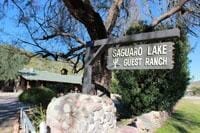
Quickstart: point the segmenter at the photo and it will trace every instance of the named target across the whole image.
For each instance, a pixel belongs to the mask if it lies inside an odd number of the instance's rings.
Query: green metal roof
[[[31,69],[27,70],[29,69],[22,69],[24,70],[20,70],[19,72],[24,79],[34,81],[45,81],[54,82],[65,83],[78,84],[82,84],[82,75],[63,75],[56,73],[54,73],[46,71],[40,71]]]

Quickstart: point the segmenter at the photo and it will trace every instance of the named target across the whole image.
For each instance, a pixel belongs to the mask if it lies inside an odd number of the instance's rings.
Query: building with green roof
[[[45,71],[40,71],[32,69],[23,69],[19,71],[20,75],[19,86],[19,88],[23,89],[27,89],[39,87],[43,86],[48,87],[52,87],[56,89],[64,89],[64,88],[73,90],[75,88],[81,88],[82,80],[82,75],[72,75],[62,74]]]

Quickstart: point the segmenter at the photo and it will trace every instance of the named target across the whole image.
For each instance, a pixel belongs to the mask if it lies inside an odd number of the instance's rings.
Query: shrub
[[[41,104],[43,106],[47,106],[51,99],[56,96],[56,93],[48,88],[32,88],[28,90],[26,90],[19,96],[19,100],[22,102],[31,104],[35,105],[39,105]]]
[[[122,102],[126,109],[129,109],[130,114],[138,115],[142,113],[148,112],[152,110],[164,110],[171,111],[173,107],[179,99],[183,96],[189,81],[188,60],[188,56],[187,58],[189,47],[186,36],[183,32],[180,39],[174,40],[175,44],[174,57],[174,68],[170,70],[119,70],[114,72],[114,79],[111,87],[112,91],[121,95],[122,97]],[[133,28],[128,31],[129,34],[132,34],[136,32],[141,30],[140,28],[136,29]]]
[[[34,126],[35,128],[36,126],[36,131],[39,132],[39,126],[41,122],[46,120],[46,109],[41,106],[36,106],[30,110],[28,114],[29,117]]]

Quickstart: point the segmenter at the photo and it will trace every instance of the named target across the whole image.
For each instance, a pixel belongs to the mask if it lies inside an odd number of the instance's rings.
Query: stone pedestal
[[[95,96],[73,93],[71,93],[64,96],[58,98],[54,98],[48,106],[47,111],[47,124],[49,127],[52,133],[108,133],[113,132],[116,128],[116,109],[111,99],[107,98],[103,98]]]

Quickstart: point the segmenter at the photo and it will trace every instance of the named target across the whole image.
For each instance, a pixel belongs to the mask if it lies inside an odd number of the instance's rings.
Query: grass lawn
[[[182,99],[177,105],[175,109],[175,112],[173,113],[171,118],[159,129],[158,129],[156,133],[200,133],[200,100]]]

